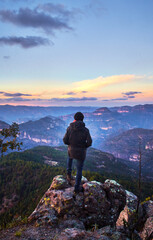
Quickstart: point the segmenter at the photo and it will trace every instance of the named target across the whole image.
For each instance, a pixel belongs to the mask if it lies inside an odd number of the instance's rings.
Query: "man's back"
[[[67,170],[67,178],[68,182],[71,182],[72,177],[71,175],[72,169],[72,165],[73,159],[76,159],[77,161],[77,173],[75,183],[74,193],[77,194],[75,193],[83,192],[83,187],[80,188],[80,186],[82,175],[82,171],[86,154],[86,149],[92,144],[92,140],[88,129],[85,127],[85,123],[83,122],[84,116],[81,112],[77,112],[74,116],[74,120],[67,129],[66,133],[63,139],[63,141],[67,146],[68,144],[68,151]]]
[[[69,129],[69,145],[74,146],[72,147],[85,148],[87,147],[87,137],[89,133],[89,131],[85,126],[84,122],[80,121],[76,121],[72,123],[71,122]]]
[[[70,157],[73,158],[77,159],[84,160],[86,155],[86,149],[92,144],[92,140],[88,129],[85,127],[85,123],[82,121],[73,121],[67,129],[66,133],[63,139],[64,143],[68,145],[68,152]]]

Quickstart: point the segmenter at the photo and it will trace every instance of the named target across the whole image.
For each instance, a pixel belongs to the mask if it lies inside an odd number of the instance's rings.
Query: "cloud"
[[[135,96],[128,96],[128,98],[135,98]]]
[[[137,94],[141,94],[143,92],[132,91],[128,91],[130,92],[121,93],[127,96],[136,95]]]
[[[50,101],[74,101],[72,102],[77,101],[94,101],[99,100],[97,98],[93,97],[89,97],[75,98],[72,97],[68,98],[51,98]]]
[[[30,94],[16,93],[10,93],[4,92],[0,92],[0,94],[4,95],[2,96],[10,97],[14,97],[27,96],[33,96]]]
[[[77,97],[61,98],[60,97],[48,99],[49,98],[30,98],[29,97],[34,95],[23,93],[10,93],[1,91],[0,94],[1,96],[2,94],[3,98],[0,98],[0,102],[2,103],[11,102],[38,102],[36,101],[43,102],[60,102],[64,101],[65,102],[73,102],[90,101],[94,101],[98,100],[97,98],[93,97]],[[28,98],[24,98],[24,97],[28,97]]]
[[[7,101],[14,102],[18,102],[27,101],[31,101],[31,99],[27,99],[19,97],[14,98],[16,97],[12,98],[8,98]]]
[[[76,93],[74,92],[67,92],[66,95],[76,95]],[[64,95],[65,95],[65,94],[64,93]]]
[[[17,97],[13,97],[11,98],[0,98],[0,103],[12,103],[19,102],[17,103],[22,102],[46,102],[44,103],[51,102],[64,102],[62,101],[67,102],[65,101],[70,102],[74,102],[89,101],[95,101],[99,99],[92,97],[73,98],[53,98],[49,99],[33,98],[27,98]]]
[[[63,95],[75,95],[79,93],[87,93],[87,91],[76,92],[74,91],[69,91],[71,92],[67,92],[67,93]]]
[[[73,86],[75,90],[75,92],[80,92],[84,91],[89,92],[96,92],[102,89],[103,87],[116,84],[120,83],[119,84],[131,81],[136,79],[140,77],[139,76],[131,75],[115,75],[113,76],[106,77],[100,76],[98,78],[85,80],[73,83]]]
[[[129,99],[127,98],[115,98],[113,99],[105,99],[101,101],[125,101]]]
[[[129,99],[127,98],[117,98],[113,99],[110,100],[114,101],[124,101],[125,99],[125,101]]]
[[[68,25],[67,20],[65,20],[63,16],[68,16],[66,12],[66,10],[61,11],[59,7],[59,5],[54,5],[54,13],[56,13],[56,15],[46,14],[46,10],[45,12],[39,10],[44,8],[42,7],[40,7],[41,5],[33,9],[33,10],[29,8],[21,8],[17,11],[13,10],[14,11],[8,10],[1,10],[0,13],[0,20],[4,22],[8,22],[18,26],[27,27],[31,27],[37,29],[42,29],[47,33],[53,33],[55,29],[56,30],[62,30],[60,29],[72,30],[72,28]],[[45,9],[45,4],[44,7]],[[56,12],[55,10],[56,8]]]
[[[64,4],[60,4],[46,3],[47,4],[42,4],[38,5],[36,9],[39,10],[44,10],[42,11],[48,12],[56,16],[57,14],[61,19],[61,17],[66,20],[70,20],[68,19],[73,18],[76,13],[80,13],[80,10],[78,9],[72,9],[71,11],[67,9],[66,8]]]
[[[2,103],[15,102],[23,102],[38,101],[46,101],[46,99],[34,98],[36,99],[31,98],[27,98],[17,97],[14,97],[10,98],[0,98],[0,102]]]
[[[12,36],[14,37],[1,37],[0,40],[0,45],[4,44],[7,45],[19,45],[23,48],[30,48],[42,45],[48,45],[52,43],[48,40],[48,39],[40,37],[31,36],[23,37],[18,37]]]
[[[20,98],[0,98],[0,103],[4,103],[13,102],[21,102],[27,100],[25,101],[30,101],[28,99],[24,99],[19,97]]]
[[[137,97],[134,95],[140,94],[143,92],[133,91],[128,91],[130,92],[126,92],[122,93],[125,98],[128,97],[126,98],[130,99]]]
[[[4,56],[2,57],[6,60],[10,59],[10,56]]]
[[[134,99],[136,94],[141,94],[142,92],[133,91],[129,91],[129,92],[122,93],[123,97],[119,98],[109,99],[101,100],[104,101],[125,101],[129,99]]]

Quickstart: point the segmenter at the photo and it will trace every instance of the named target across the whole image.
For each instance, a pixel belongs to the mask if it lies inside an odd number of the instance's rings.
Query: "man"
[[[74,120],[67,129],[66,133],[63,139],[63,141],[67,146],[68,144],[68,151],[67,170],[67,180],[70,182],[72,178],[71,174],[72,170],[72,167],[73,159],[76,159],[77,161],[77,172],[74,191],[76,193],[83,191],[83,188],[80,188],[80,186],[82,175],[82,171],[84,163],[84,161],[86,157],[86,151],[88,147],[92,145],[92,140],[89,131],[85,126],[85,123],[83,122],[84,116],[81,112],[77,112],[74,116]]]

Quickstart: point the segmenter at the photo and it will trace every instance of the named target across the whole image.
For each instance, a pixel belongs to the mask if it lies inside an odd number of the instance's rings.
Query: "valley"
[[[66,174],[67,150],[67,146],[64,146],[62,139],[68,126],[73,120],[74,113],[77,108],[71,109],[71,113],[66,111],[63,115],[57,110],[51,114],[39,112],[39,108],[34,108],[28,121],[25,117],[26,113],[25,108],[20,107],[23,111],[23,122],[19,123],[20,134],[18,136],[18,140],[23,142],[22,150],[20,152],[14,151],[8,151],[0,162],[0,183],[1,187],[0,200],[0,211],[3,220],[0,223],[3,227],[10,222],[15,220],[19,215],[22,218],[29,215],[36,206],[43,194],[49,186],[53,177],[59,174]],[[93,140],[93,145],[88,149],[83,174],[89,180],[96,180],[102,182],[107,179],[113,179],[123,185],[128,190],[138,195],[138,174],[140,152],[142,157],[142,199],[144,199],[152,194],[153,172],[153,105],[149,105],[140,105],[132,107],[127,106],[123,107],[109,108],[104,107],[96,109],[86,108],[86,112],[83,112],[85,117],[84,122],[89,129]],[[9,109],[10,112],[8,116],[5,115],[6,122],[0,117],[0,129],[7,128],[11,122],[8,118],[14,113]],[[76,172],[76,166],[74,160],[73,171],[74,175]]]
[[[152,103],[147,105],[138,105],[133,107],[129,106],[117,107],[109,108],[103,107],[95,109],[84,107],[84,121],[87,127],[89,128],[93,141],[92,147],[102,151],[110,153],[127,165],[136,168],[138,167],[140,151],[139,148],[141,137],[141,148],[143,163],[144,174],[150,173],[148,177],[152,174],[153,158],[153,107]],[[59,107],[50,108],[24,107],[20,106],[18,108],[11,106],[10,110],[10,114],[20,110],[24,117],[31,109],[31,120],[19,124],[20,134],[18,137],[19,141],[23,141],[22,151],[38,146],[49,146],[56,147],[64,145],[62,140],[68,126],[73,120],[74,113],[77,108],[75,107],[57,108]],[[8,126],[8,122],[0,121],[0,127],[4,128]],[[42,118],[38,118],[41,114],[47,114],[52,110],[52,115],[48,115]],[[63,111],[71,111],[71,114],[62,115]],[[9,106],[5,106],[8,112]],[[33,116],[38,119],[34,121]]]

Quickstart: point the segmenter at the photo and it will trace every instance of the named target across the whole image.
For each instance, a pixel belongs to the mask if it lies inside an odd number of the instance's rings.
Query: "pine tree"
[[[2,129],[0,132],[0,152],[1,158],[3,157],[4,153],[5,152],[10,148],[12,150],[17,149],[18,151],[22,149],[21,148],[22,142],[18,142],[17,139],[18,135],[20,134],[19,131],[19,125],[16,123],[14,123],[7,128]]]

